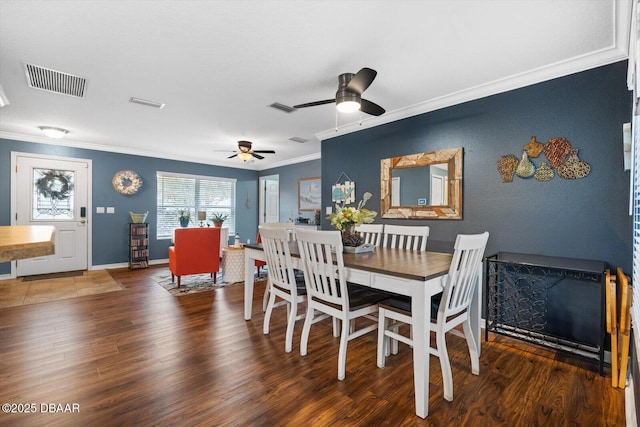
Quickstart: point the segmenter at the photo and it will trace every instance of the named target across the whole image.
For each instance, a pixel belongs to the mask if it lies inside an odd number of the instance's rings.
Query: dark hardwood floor
[[[448,339],[454,382],[454,402],[444,401],[438,359],[431,357],[429,415],[425,421],[415,416],[411,351],[401,344],[399,355],[388,358],[385,370],[376,367],[376,334],[367,335],[349,343],[346,380],[337,381],[338,338],[332,338],[330,321],[313,326],[307,357],[298,355],[302,321],[296,326],[293,353],[284,353],[285,320],[283,307],[275,311],[269,336],[262,333],[263,314],[261,308],[264,282],[257,284],[252,321],[243,320],[243,285],[179,297],[173,297],[150,278],[168,267],[159,267],[146,270],[110,269],[112,276],[123,285],[125,291],[85,296],[67,300],[0,309],[0,403],[36,405],[36,413],[0,413],[0,425],[23,426],[200,426],[413,426],[624,426],[624,391],[610,387],[610,377],[600,377],[592,363],[492,334],[489,342],[483,341],[479,376],[471,375],[469,357],[464,340],[453,336]],[[51,413],[51,403],[57,409],[80,407],[77,413]]]

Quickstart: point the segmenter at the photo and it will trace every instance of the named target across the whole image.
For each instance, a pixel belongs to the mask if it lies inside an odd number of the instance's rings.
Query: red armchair
[[[174,246],[169,247],[169,266],[172,276],[172,283],[176,275],[178,278],[178,283],[177,287],[179,288],[181,283],[181,276],[190,274],[211,273],[214,283],[216,283],[216,275],[220,267],[220,229],[213,227],[211,228],[179,228],[175,230],[174,241]]]

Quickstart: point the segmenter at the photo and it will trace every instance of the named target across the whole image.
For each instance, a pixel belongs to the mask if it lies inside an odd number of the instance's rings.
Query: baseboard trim
[[[125,268],[129,266],[128,262],[123,263],[106,264],[100,265],[94,265],[89,268],[89,270],[115,269],[116,268]],[[155,265],[168,264],[168,259],[156,259],[154,260],[149,260],[148,263],[150,265]]]

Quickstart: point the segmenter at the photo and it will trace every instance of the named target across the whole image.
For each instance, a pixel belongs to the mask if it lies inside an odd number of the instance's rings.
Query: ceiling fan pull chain
[[[335,131],[337,134],[338,130],[338,112],[336,108],[335,113]]]

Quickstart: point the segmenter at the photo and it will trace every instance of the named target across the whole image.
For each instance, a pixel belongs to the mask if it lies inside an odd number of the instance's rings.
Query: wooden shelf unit
[[[149,230],[148,223],[129,223],[129,269],[137,269],[148,268],[149,242]]]

